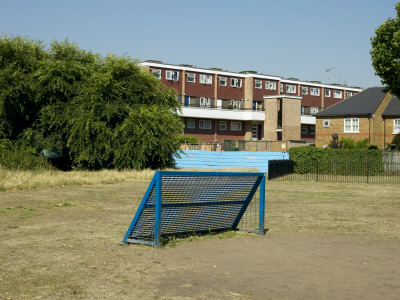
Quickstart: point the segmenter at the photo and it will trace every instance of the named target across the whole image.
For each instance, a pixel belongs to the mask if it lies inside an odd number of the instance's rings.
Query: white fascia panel
[[[316,124],[316,117],[312,116],[301,116],[301,124],[314,125]]]
[[[265,121],[265,112],[253,111],[228,110],[224,109],[211,109],[197,108],[183,107],[181,115],[183,117],[191,118],[214,119],[228,120],[249,121]]]

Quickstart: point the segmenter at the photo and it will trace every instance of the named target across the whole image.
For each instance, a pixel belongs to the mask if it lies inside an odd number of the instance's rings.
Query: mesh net
[[[189,173],[193,175],[183,174],[163,174],[161,190],[162,195],[161,210],[160,236],[164,237],[175,235],[199,232],[236,229],[258,230],[259,222],[260,195],[258,187],[261,179],[260,174],[252,176],[236,176],[228,175],[224,176],[220,173],[216,176]],[[148,193],[142,201],[141,208],[137,213],[127,239],[128,242],[136,242],[153,243],[155,238],[155,221],[156,187],[157,182],[153,181]]]

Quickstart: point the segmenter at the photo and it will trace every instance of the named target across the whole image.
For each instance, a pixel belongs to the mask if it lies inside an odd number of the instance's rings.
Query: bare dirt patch
[[[126,183],[0,192],[0,299],[29,299],[40,298],[63,299],[271,299],[396,299],[400,293],[400,262],[399,258],[400,240],[399,220],[400,214],[398,197],[400,189],[397,185],[337,184],[313,183],[267,183],[267,212],[266,225],[270,230],[264,238],[254,235],[243,235],[227,239],[206,239],[190,243],[180,242],[172,249],[172,243],[164,249],[135,245],[119,245],[148,185],[148,180]]]

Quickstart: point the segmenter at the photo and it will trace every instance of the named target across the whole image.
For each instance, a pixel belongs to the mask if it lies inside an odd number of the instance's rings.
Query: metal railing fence
[[[311,161],[306,163],[298,164],[290,160],[282,160],[278,161],[270,161],[268,169],[269,170],[268,177],[269,180],[286,181],[343,182],[385,183],[400,183],[400,163],[392,162],[371,162],[357,163],[349,161],[331,161],[327,162],[315,161]]]

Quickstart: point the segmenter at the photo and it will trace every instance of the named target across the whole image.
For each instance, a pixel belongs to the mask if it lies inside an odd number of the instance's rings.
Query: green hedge
[[[349,174],[349,172],[353,175],[363,175],[367,174],[372,175],[380,173],[382,170],[382,151],[374,149],[370,150],[360,149],[338,149],[326,148],[302,147],[298,147],[289,149],[289,158],[295,162],[295,167],[294,171],[301,174],[308,173],[313,173],[317,172],[321,174]]]

